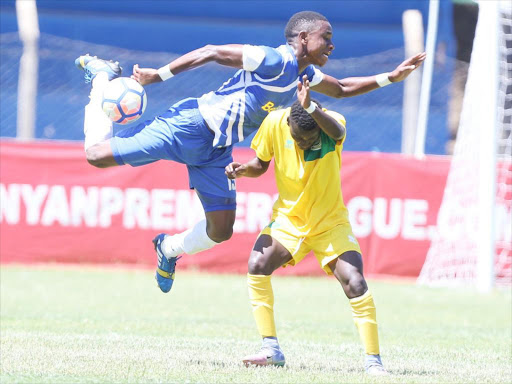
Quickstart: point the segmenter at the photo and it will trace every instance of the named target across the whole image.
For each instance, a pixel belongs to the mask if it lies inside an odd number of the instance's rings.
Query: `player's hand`
[[[424,61],[427,53],[423,52],[418,54],[407,59],[403,62],[393,71],[389,73],[388,77],[391,82],[399,82],[404,80],[407,76],[421,65]]]
[[[140,68],[137,63],[133,67],[133,73],[130,77],[135,80],[144,86],[145,85],[162,81],[156,69],[150,68]]]
[[[225,167],[225,172],[226,176],[230,179],[235,179],[241,177],[243,177],[247,172],[247,165],[236,162],[233,162],[231,163]]]
[[[307,75],[304,75],[302,81],[297,83],[297,97],[303,108],[307,109],[310,105],[311,102],[310,97],[310,84]]]

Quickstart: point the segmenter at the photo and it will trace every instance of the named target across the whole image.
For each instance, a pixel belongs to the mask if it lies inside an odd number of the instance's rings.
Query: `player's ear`
[[[298,35],[300,43],[303,44],[307,44],[308,37],[308,33],[305,31],[300,31]]]

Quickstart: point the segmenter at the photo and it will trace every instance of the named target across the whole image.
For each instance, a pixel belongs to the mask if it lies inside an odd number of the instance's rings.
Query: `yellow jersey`
[[[269,161],[274,158],[275,177],[279,195],[273,207],[273,220],[279,223],[279,218],[292,224],[299,236],[313,235],[325,232],[337,225],[349,223],[348,212],[342,197],[340,172],[341,168],[341,153],[346,135],[342,140],[336,141],[321,131],[319,141],[308,150],[303,150],[298,147],[291,135],[289,126],[287,122],[291,109],[287,108],[271,112],[265,119],[251,143],[251,148],[255,150],[257,157],[264,161]],[[345,127],[346,121],[342,115],[331,111],[325,111]]]

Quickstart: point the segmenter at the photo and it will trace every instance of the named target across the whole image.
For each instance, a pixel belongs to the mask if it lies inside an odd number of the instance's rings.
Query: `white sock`
[[[193,254],[209,249],[216,245],[218,243],[210,239],[206,231],[206,219],[199,222],[192,228],[184,232],[171,236],[167,236],[163,241],[161,247],[163,252],[166,257],[174,257],[182,253]]]
[[[103,91],[109,82],[107,73],[101,72],[94,77],[92,83],[92,87],[90,95],[90,102],[85,108],[84,129],[85,139],[84,146],[85,150],[94,145],[111,138],[113,125],[112,122],[103,111],[101,106],[103,95]]]

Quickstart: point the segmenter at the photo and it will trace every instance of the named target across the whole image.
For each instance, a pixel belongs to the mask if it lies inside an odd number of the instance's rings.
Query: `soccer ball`
[[[125,124],[132,123],[141,117],[145,110],[147,102],[147,97],[144,88],[136,81],[127,77],[119,77],[109,82],[103,94],[102,108],[110,120],[118,124]]]

